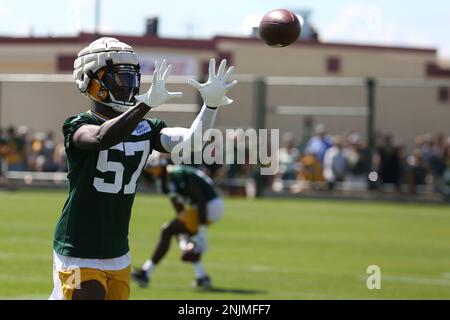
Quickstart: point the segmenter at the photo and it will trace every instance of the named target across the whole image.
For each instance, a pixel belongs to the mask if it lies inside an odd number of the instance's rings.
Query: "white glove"
[[[226,96],[226,93],[233,87],[237,84],[237,79],[229,83],[226,83],[230,76],[234,70],[234,66],[232,66],[225,72],[227,60],[223,59],[216,74],[215,73],[215,68],[216,64],[215,59],[210,59],[209,64],[209,76],[207,82],[203,84],[201,84],[193,79],[188,80],[188,84],[192,86],[197,89],[200,93],[207,107],[217,107],[226,105],[230,104],[234,101]]]
[[[172,69],[172,65],[167,65],[165,58],[159,66],[158,60],[155,63],[155,69],[153,75],[153,80],[149,90],[145,93],[140,95],[135,96],[137,102],[141,102],[152,108],[155,108],[165,103],[174,97],[177,98],[184,96],[182,92],[168,92],[165,86],[165,83]]]
[[[208,247],[207,239],[206,234],[207,226],[203,225],[202,224],[199,228],[198,233],[191,237],[191,238],[195,243],[196,244],[196,248],[195,250],[200,253],[203,253],[207,251]]]

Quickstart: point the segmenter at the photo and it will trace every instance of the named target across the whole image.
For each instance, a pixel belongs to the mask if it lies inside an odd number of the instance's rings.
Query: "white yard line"
[[[450,279],[434,278],[421,277],[411,276],[399,276],[381,275],[381,283],[386,282],[402,283],[406,284],[417,285],[428,285],[437,286],[450,287]],[[362,276],[358,278],[362,280],[368,279]]]
[[[49,297],[51,292],[47,295],[30,295],[12,296],[0,296],[0,300],[48,300]]]

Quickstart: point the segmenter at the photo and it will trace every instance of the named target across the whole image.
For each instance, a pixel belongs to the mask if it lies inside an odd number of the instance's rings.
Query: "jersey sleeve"
[[[70,148],[72,144],[72,138],[74,133],[82,126],[86,124],[90,124],[92,121],[88,118],[81,115],[76,115],[78,116],[73,116],[68,118],[64,121],[62,129],[64,138],[64,144],[66,149]]]
[[[167,152],[164,150],[160,148],[162,148],[160,140],[160,132],[162,129],[167,127],[166,123],[163,120],[155,118],[151,118],[146,120],[149,124],[152,130],[151,143],[153,146],[157,146],[154,150],[161,152]]]
[[[154,134],[155,135],[159,135],[160,131],[164,128],[168,126],[166,124],[163,120],[155,118],[149,118],[151,119],[147,119],[147,120],[151,127]]]

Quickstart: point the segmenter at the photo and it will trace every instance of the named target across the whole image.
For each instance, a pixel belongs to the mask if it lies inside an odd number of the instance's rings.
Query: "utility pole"
[[[101,15],[100,17],[101,5],[101,0],[95,0],[95,8],[94,13],[95,11],[94,31],[94,33],[97,37],[100,33],[100,21]]]
[[[369,78],[366,80],[367,100],[368,115],[367,118],[367,147],[368,175],[374,169],[372,168],[373,164],[372,162],[375,149],[375,103],[376,105],[375,98],[376,80],[373,78]],[[368,177],[368,189],[372,190],[374,186],[372,181]]]
[[[254,97],[253,95],[254,103],[253,107],[254,117],[254,126],[258,133],[260,129],[265,129],[266,127],[267,100],[266,89],[266,81],[264,77],[256,79],[254,86]],[[255,177],[256,197],[262,197],[264,190],[264,182],[260,172],[255,172]]]

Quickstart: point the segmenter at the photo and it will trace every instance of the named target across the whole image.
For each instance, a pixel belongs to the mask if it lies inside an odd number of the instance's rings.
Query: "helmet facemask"
[[[99,70],[94,74],[88,74],[91,80],[88,91],[92,99],[108,106],[118,112],[124,112],[136,104],[135,95],[139,93],[140,79],[141,75],[139,71],[139,66],[123,64],[113,65],[112,60],[107,60],[107,66]]]

